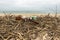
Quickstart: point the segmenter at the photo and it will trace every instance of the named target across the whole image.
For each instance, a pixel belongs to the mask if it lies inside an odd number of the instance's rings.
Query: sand
[[[11,15],[16,15],[14,16],[20,15],[28,17],[33,16],[40,16],[43,15],[41,16],[48,15],[48,13],[16,13],[8,14],[10,13],[4,14],[5,13],[0,13],[0,16]],[[51,13],[50,14],[51,16],[55,16],[56,14]],[[58,15],[56,16],[60,16],[60,14],[57,14]]]

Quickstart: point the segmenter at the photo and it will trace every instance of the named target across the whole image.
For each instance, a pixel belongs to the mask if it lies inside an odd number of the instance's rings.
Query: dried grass
[[[36,20],[30,19],[29,18],[24,18],[24,20],[20,14],[19,16],[14,16],[14,15],[5,15],[5,16],[0,16],[0,36],[2,34],[6,35],[6,36],[9,36],[9,37],[5,37],[5,38],[7,38],[7,39],[11,39],[9,38],[11,36],[12,37],[11,35],[16,36],[15,38],[18,36],[18,38],[21,38],[19,40],[37,40],[39,36],[40,39],[39,40],[43,40],[43,37],[45,34],[48,34],[47,37],[52,37],[50,40],[54,40],[55,39],[55,37],[60,37],[60,17],[59,16],[58,17],[55,15],[55,17],[51,16],[49,14],[45,16],[40,16],[36,18]],[[49,40],[48,38],[46,40]],[[3,38],[4,38],[4,35]],[[12,40],[14,40],[12,39]],[[9,35],[10,35],[10,36]],[[14,37],[13,37],[14,38]]]

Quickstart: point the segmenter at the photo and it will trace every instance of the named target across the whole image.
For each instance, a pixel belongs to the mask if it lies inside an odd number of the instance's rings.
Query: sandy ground
[[[29,17],[30,16],[37,16],[44,15],[42,16],[47,15],[49,14],[47,13],[43,14],[45,13],[13,13],[10,15],[16,15],[14,16],[20,15]],[[0,13],[0,16],[4,16],[5,14],[4,13]],[[55,16],[56,14],[51,13],[50,14],[51,16]],[[57,14],[58,15],[56,16],[60,16],[60,14]],[[6,14],[9,15],[9,13]]]

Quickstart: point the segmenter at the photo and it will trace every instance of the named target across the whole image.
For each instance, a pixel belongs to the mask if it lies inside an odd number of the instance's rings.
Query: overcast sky
[[[60,0],[0,0],[0,10],[18,10],[16,11],[21,10],[30,10],[34,11],[47,10],[52,10],[53,7],[53,10],[56,6],[57,5],[58,6],[58,10],[59,10],[60,4]]]

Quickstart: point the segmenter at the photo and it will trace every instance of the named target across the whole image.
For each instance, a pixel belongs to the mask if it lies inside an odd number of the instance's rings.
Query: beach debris
[[[21,20],[22,18],[22,16],[20,15],[18,16],[16,16],[15,20]]]
[[[35,20],[37,19],[37,16],[31,16],[30,19]]]
[[[22,16],[23,19],[28,18],[26,16]]]
[[[26,17],[26,16],[18,15],[18,16],[10,15],[10,16],[4,16],[4,17],[0,16],[0,34],[1,35],[0,38],[2,39],[3,38],[4,40],[5,36],[7,36],[8,35],[8,37],[6,37],[8,40],[15,40],[16,39],[16,40],[35,40],[37,38],[37,36],[39,36],[41,34],[42,37],[39,38],[41,38],[46,36],[46,40],[49,40],[50,37],[52,37],[51,40],[54,40],[55,37],[60,37],[60,17],[53,17],[53,16],[50,16],[50,14],[44,16],[39,16],[37,17],[37,16]],[[17,35],[17,37],[15,37],[14,36],[12,37],[12,35],[15,35],[16,36]],[[45,34],[44,32],[46,31],[47,34]],[[2,34],[4,34],[5,36],[3,36]],[[12,35],[8,35],[8,34],[12,34]],[[39,40],[42,40],[42,39],[39,39]],[[19,33],[19,35],[17,35]],[[1,33],[3,33],[1,34]],[[8,33],[6,34],[6,33]],[[40,33],[38,34],[38,33]],[[49,35],[47,36],[47,35]],[[19,39],[19,38],[21,38]],[[43,34],[44,33],[44,34]],[[21,37],[20,37],[21,36]],[[19,37],[19,38],[18,38]],[[49,38],[48,37],[49,37]]]

